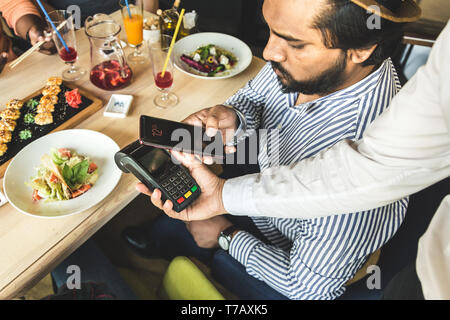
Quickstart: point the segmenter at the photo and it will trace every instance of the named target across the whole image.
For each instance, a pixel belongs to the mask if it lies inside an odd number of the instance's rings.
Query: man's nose
[[[264,49],[263,53],[263,57],[266,61],[283,62],[286,60],[286,56],[281,42],[278,38],[272,35],[271,35]]]

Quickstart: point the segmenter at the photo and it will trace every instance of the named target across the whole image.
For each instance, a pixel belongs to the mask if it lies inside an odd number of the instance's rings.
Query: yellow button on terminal
[[[183,196],[186,198],[190,197],[192,194],[192,193],[193,192],[189,191]]]

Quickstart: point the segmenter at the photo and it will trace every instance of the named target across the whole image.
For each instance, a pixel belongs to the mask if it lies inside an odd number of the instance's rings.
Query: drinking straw
[[[42,4],[40,0],[36,0],[41,9],[49,22],[59,38],[68,53],[70,51],[67,45],[63,39],[61,35],[56,27],[49,16]]]
[[[169,61],[170,56],[174,46],[176,39],[183,17],[185,10],[186,9],[182,9],[180,14],[176,28],[170,45],[166,59],[164,65],[161,75],[161,78],[163,78],[165,74],[166,69]]]
[[[125,2],[127,9],[130,19],[132,18],[132,16],[129,6],[128,0],[125,0]]]

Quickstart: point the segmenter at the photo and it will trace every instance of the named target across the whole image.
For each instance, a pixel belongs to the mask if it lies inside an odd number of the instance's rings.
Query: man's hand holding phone
[[[224,143],[226,144],[232,141],[239,124],[239,119],[236,113],[232,108],[222,105],[215,105],[217,106],[203,109],[191,115],[181,122],[196,126],[201,126],[206,128],[206,134],[211,137],[215,136],[218,130],[220,131]],[[232,153],[236,152],[236,147],[225,145],[225,153]],[[207,156],[203,156],[202,161],[207,164],[211,164],[214,162],[213,158]]]
[[[202,191],[198,199],[190,206],[179,213],[173,210],[173,204],[169,200],[164,203],[161,199],[161,190],[155,189],[152,193],[142,182],[136,185],[137,190],[149,196],[153,204],[162,210],[169,216],[173,218],[188,221],[204,220],[226,213],[222,200],[222,192],[225,180],[218,177],[203,164],[212,164],[214,161],[212,157],[204,156],[200,159],[198,155],[170,150],[171,154],[177,159],[189,170],[191,175],[199,185]],[[206,134],[211,137],[214,137],[218,130],[221,134],[226,153],[232,153],[236,152],[236,147],[227,145],[227,143],[233,142],[236,131],[240,125],[239,118],[234,109],[223,105],[217,105],[213,107],[203,109],[191,115],[181,122],[194,126],[206,128]]]

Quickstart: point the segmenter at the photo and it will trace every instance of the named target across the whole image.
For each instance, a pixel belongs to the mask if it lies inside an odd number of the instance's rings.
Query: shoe
[[[146,232],[144,228],[135,226],[129,226],[124,229],[121,234],[124,240],[131,249],[139,255],[146,258],[156,258],[158,257],[152,248],[151,244],[146,235]]]

